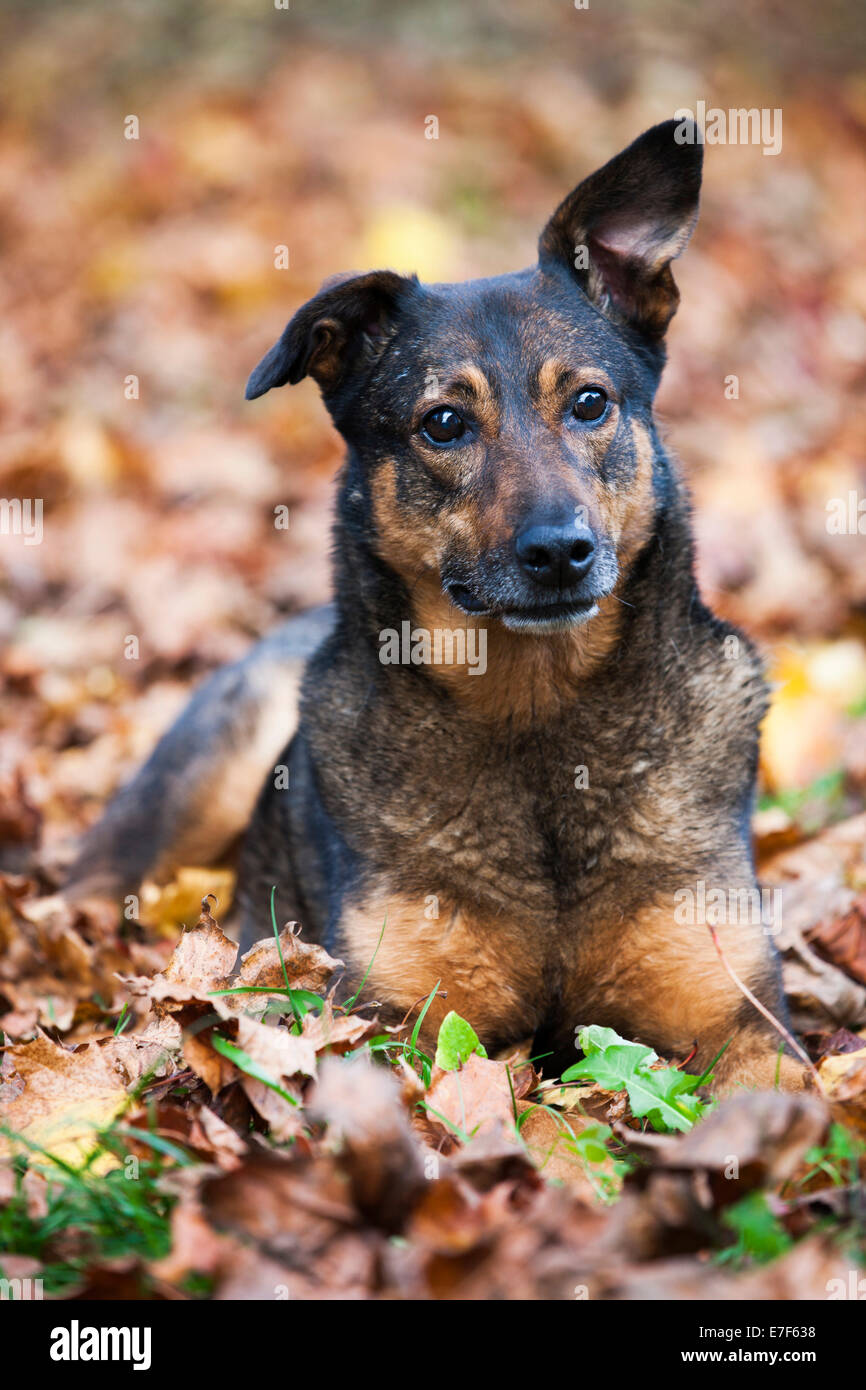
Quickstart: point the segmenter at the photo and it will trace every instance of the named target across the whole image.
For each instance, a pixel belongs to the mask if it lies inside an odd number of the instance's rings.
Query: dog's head
[[[462,613],[496,619],[508,628],[543,632],[588,622],[625,573],[652,531],[657,504],[651,407],[664,357],[663,336],[679,301],[669,264],[683,249],[696,221],[702,149],[695,132],[672,121],[654,127],[577,187],[552,215],[540,238],[538,266],[512,275],[455,285],[426,285],[386,270],[330,281],[295,317],[249,379],[247,397],[313,375],[351,452],[346,487],[374,551],[410,585],[432,584]]]

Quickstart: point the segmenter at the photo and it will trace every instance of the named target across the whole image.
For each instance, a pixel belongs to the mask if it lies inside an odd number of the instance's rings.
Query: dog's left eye
[[[461,416],[455,411],[448,407],[440,407],[428,412],[421,422],[421,433],[431,442],[438,444],[450,443],[458,439],[464,434],[466,426]]]
[[[574,417],[580,421],[595,421],[601,418],[607,408],[608,398],[604,390],[597,387],[590,387],[581,391],[575,399],[572,409]]]

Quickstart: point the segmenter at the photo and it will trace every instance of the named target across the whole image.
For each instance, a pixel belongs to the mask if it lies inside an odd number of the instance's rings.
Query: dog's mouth
[[[507,629],[545,633],[579,625],[593,617],[598,611],[598,601],[594,597],[581,600],[571,600],[531,607],[506,609],[496,615]]]
[[[468,586],[455,582],[450,582],[445,585],[445,591],[449,599],[463,612],[469,615],[492,615],[493,610],[482,600],[478,598]]]
[[[497,619],[509,630],[532,631],[540,633],[554,631],[578,625],[588,620],[598,612],[598,599],[594,597],[565,599],[536,605],[517,606],[505,608],[490,605],[476,595],[468,586],[455,582],[449,582],[445,587],[446,594],[454,605],[469,616],[486,616]]]

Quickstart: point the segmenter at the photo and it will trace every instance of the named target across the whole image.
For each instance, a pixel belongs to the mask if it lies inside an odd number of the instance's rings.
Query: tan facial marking
[[[563,707],[579,698],[584,682],[609,654],[617,641],[623,608],[613,595],[601,601],[598,614],[584,626],[548,634],[521,633],[507,629],[495,618],[466,615],[452,605],[433,576],[424,576],[412,593],[412,617],[418,625],[429,630],[465,628],[485,632],[486,671],[474,675],[467,664],[430,666],[429,674],[462,701],[467,711],[486,722],[501,723],[509,720],[522,727],[542,723],[558,717]],[[473,650],[479,651],[479,637],[475,637]]]
[[[379,468],[371,484],[377,553],[412,587],[425,573],[432,571],[438,574],[439,560],[442,537],[438,526],[404,510],[399,503],[397,493],[397,462],[388,458]]]
[[[654,449],[648,429],[636,420],[632,420],[631,430],[637,462],[634,475],[622,489],[605,488],[602,495],[602,511],[615,544],[621,573],[625,573],[652,533],[654,522],[653,473]]]
[[[451,404],[458,408],[462,405],[474,416],[485,435],[495,435],[499,427],[499,410],[495,390],[486,375],[476,363],[467,360],[450,373],[431,372],[437,383],[435,394],[422,402],[419,408],[421,416],[440,404]]]
[[[542,417],[551,428],[559,426],[565,411],[573,397],[581,390],[589,386],[601,387],[613,399],[615,395],[613,385],[606,371],[599,367],[588,367],[577,370],[556,357],[551,357],[544,360],[538,370],[533,393],[533,398]],[[607,432],[602,432],[607,439]]]

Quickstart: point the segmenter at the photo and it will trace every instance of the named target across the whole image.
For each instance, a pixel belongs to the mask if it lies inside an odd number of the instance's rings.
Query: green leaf
[[[585,1055],[583,1059],[562,1074],[563,1083],[588,1078],[610,1091],[626,1090],[633,1115],[638,1118],[647,1118],[654,1129],[660,1132],[673,1130],[687,1132],[709,1106],[694,1093],[707,1077],[693,1076],[670,1067],[652,1067],[659,1058],[650,1047],[629,1042],[608,1027],[592,1026],[581,1030],[578,1041]]]
[[[707,1106],[698,1097],[690,1092],[690,1088],[697,1079],[673,1068],[663,1068],[654,1071],[638,1072],[628,1080],[626,1087],[632,1112],[636,1118],[647,1117],[654,1129],[660,1132],[673,1129],[682,1132],[688,1132]]]
[[[438,1033],[435,1064],[445,1071],[457,1070],[474,1052],[486,1059],[487,1054],[477,1035],[470,1025],[455,1012],[451,1010],[443,1020]]]
[[[729,1207],[722,1217],[723,1223],[735,1232],[738,1238],[737,1245],[722,1253],[721,1259],[726,1260],[749,1257],[761,1263],[774,1258],[791,1248],[793,1242],[770,1207],[764,1191],[753,1191]]]

